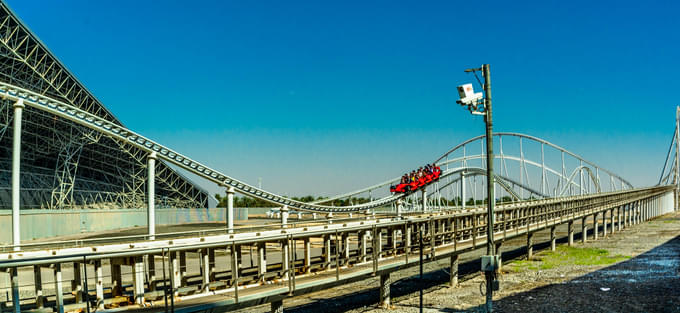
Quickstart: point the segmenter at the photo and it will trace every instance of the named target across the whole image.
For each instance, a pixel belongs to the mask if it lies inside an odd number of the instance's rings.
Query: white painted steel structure
[[[149,153],[155,153],[157,157],[174,164],[192,173],[223,186],[233,188],[246,195],[299,210],[323,212],[345,212],[360,211],[380,207],[394,203],[404,195],[390,195],[367,203],[347,206],[335,206],[301,202],[272,193],[247,184],[226,175],[130,130],[57,100],[49,98],[28,90],[0,82],[0,96],[13,101],[20,101],[29,106],[55,115],[101,133],[108,137]],[[542,169],[542,192],[543,196],[547,180],[545,172],[549,172],[558,176],[561,180],[566,182],[560,195],[564,195],[568,185],[574,185],[573,178],[575,170],[569,179],[565,176],[564,167],[562,174],[542,164],[520,158],[499,154],[500,161],[511,160],[518,160],[522,163],[538,166]],[[482,160],[484,155],[472,155],[439,162],[439,166],[447,166],[452,163],[459,162],[465,165],[475,159]],[[516,134],[499,133],[498,136],[517,136],[521,138],[529,138],[560,149],[562,154],[566,153],[577,158],[581,163],[592,164],[565,150],[549,143],[526,135]],[[599,184],[599,176],[594,176],[590,168],[580,165],[577,169],[581,173],[586,170],[596,186],[596,191],[601,191]],[[484,137],[476,137],[453,149],[443,156],[439,160],[447,157],[460,148]],[[608,171],[595,167],[595,171],[610,174],[611,179],[618,179],[624,185],[630,187],[631,185]],[[531,187],[527,187],[520,181],[517,186],[523,189],[536,193]],[[581,194],[585,193],[586,189],[582,181],[578,185]],[[469,172],[473,174],[481,172],[469,167]],[[502,181],[516,182],[498,175]],[[451,175],[451,170],[445,170],[443,176]],[[370,191],[375,187],[371,187],[360,192]],[[375,185],[381,187],[391,182]],[[612,187],[615,191],[617,184],[612,183]]]
[[[164,298],[186,297],[187,292],[203,298],[215,294],[228,294],[230,299],[214,304],[215,311],[270,301],[279,310],[281,299],[293,294],[344,283],[380,274],[382,283],[389,284],[389,272],[415,264],[414,251],[425,252],[414,246],[416,235],[426,236],[428,261],[446,257],[457,258],[458,254],[483,246],[487,229],[485,211],[473,207],[484,201],[484,135],[469,139],[445,153],[434,161],[443,171],[440,180],[417,192],[406,194],[387,194],[388,185],[398,183],[398,178],[316,202],[301,202],[252,186],[218,171],[126,128],[91,95],[14,15],[5,4],[0,2],[0,48],[4,53],[0,59],[0,112],[0,141],[8,128],[13,132],[11,170],[0,169],[0,175],[11,171],[12,252],[0,253],[0,268],[6,269],[11,281],[12,310],[20,312],[20,276],[22,269],[32,268],[35,299],[25,307],[51,306],[61,313],[68,307],[83,308],[89,280],[80,276],[91,268],[95,274],[95,306],[101,308],[118,297],[141,306],[164,290]],[[587,233],[586,218],[594,217],[594,234],[596,239],[601,215],[605,232],[649,219],[677,208],[677,191],[680,184],[678,149],[680,120],[679,114],[676,129],[658,187],[636,189],[624,179],[561,147],[539,138],[517,133],[496,133],[493,139],[498,141],[499,153],[493,157],[500,167],[494,178],[499,190],[495,198],[502,200],[493,218],[499,222],[491,229],[500,241],[526,234],[530,256],[532,234],[565,223],[569,225],[569,243],[573,242],[573,222],[581,219],[584,241]],[[49,208],[96,203],[147,205],[148,240],[82,247],[30,250],[21,248],[19,214],[26,191],[44,195],[33,203],[46,202],[45,190],[49,190]],[[162,196],[170,197],[173,205],[207,206],[209,196],[173,170],[166,164],[172,164],[227,189],[227,224],[223,235],[156,240],[155,208]],[[239,232],[234,231],[233,196],[237,192],[281,206],[282,223],[255,231]],[[328,220],[310,221],[305,225],[288,223],[288,209],[327,214]],[[22,133],[38,141],[46,130],[54,133],[56,140],[46,143],[49,151],[36,151],[43,142],[28,145],[28,153],[22,150]],[[41,269],[47,266],[52,272],[55,292],[48,305],[42,289]],[[76,297],[65,301],[62,283],[62,268],[74,265],[72,289]],[[36,181],[46,177],[39,175],[40,158],[54,170],[52,185]],[[351,199],[367,194],[369,202],[340,206],[325,204],[337,199]],[[194,254],[200,274],[194,277],[187,273],[187,254]],[[333,214],[364,212],[366,219],[332,220]],[[224,270],[216,271],[216,251],[224,252]],[[111,284],[103,283],[102,260],[111,274]],[[122,266],[130,267],[132,280],[123,281]],[[161,280],[155,267],[159,256],[165,269]],[[126,169],[106,167],[111,159],[125,164]],[[77,169],[87,169],[86,180],[76,178]],[[279,260],[267,260],[267,251],[281,254]],[[245,265],[244,247],[249,247],[250,265]],[[322,243],[318,254],[312,254],[313,242]],[[381,297],[389,300],[389,288],[381,288]],[[388,217],[375,215],[376,210],[395,213]],[[78,188],[90,184],[93,193]],[[125,179],[116,180],[115,170]],[[104,284],[111,295],[104,297]],[[125,294],[129,282],[133,292]],[[25,167],[22,161],[27,159],[32,163]],[[27,167],[31,175],[21,175]]]
[[[461,253],[484,247],[487,227],[484,208],[462,211],[450,211],[363,220],[350,220],[330,224],[326,221],[308,221],[306,225],[281,228],[279,224],[258,231],[179,239],[133,242],[86,247],[0,253],[0,267],[9,270],[13,304],[7,304],[9,309],[19,311],[19,294],[35,294],[23,298],[24,308],[38,307],[38,302],[59,312],[90,307],[115,305],[116,300],[138,304],[126,307],[131,310],[151,305],[150,301],[163,299],[182,300],[175,305],[178,312],[191,312],[209,309],[213,312],[225,312],[241,307],[271,302],[273,307],[280,307],[283,298],[367,278],[375,275],[388,276],[391,272],[418,264],[418,254],[423,253],[426,262],[446,258],[454,259]],[[495,215],[494,235],[498,243],[520,236],[529,238],[527,248],[531,256],[533,233],[550,230],[552,247],[555,240],[555,226],[569,224],[569,242],[573,244],[573,223],[581,220],[584,241],[588,230],[588,219],[593,218],[593,239],[598,239],[599,225],[609,225],[612,232],[673,211],[674,185],[586,195],[528,201],[499,205]],[[62,271],[72,265],[75,271],[91,271],[94,277],[88,280],[81,276],[74,276],[70,289],[62,285]],[[43,266],[52,268],[52,278],[39,274],[31,279],[19,273],[40,273]],[[54,283],[54,293],[46,295],[40,282],[50,280]],[[154,307],[146,310],[161,312],[166,308],[163,302],[156,301]],[[102,276],[101,264],[111,264],[106,266],[111,275]],[[84,300],[84,290],[94,290],[89,301]],[[417,244],[419,234],[423,234],[424,247],[420,249]],[[34,282],[30,289],[19,290],[27,281]],[[122,275],[124,269],[132,274],[129,279]],[[383,277],[382,282],[389,282],[389,277]],[[77,297],[67,296],[74,291]]]
[[[524,158],[524,152],[520,149],[520,157],[516,158],[500,153],[501,162],[508,160],[519,160],[521,172],[528,175],[527,164],[540,168],[541,176],[540,192],[530,185],[501,175],[497,176],[498,182],[518,202],[509,209],[499,208],[496,219],[499,223],[499,229],[503,234],[501,238],[506,239],[508,231],[514,231],[515,235],[526,234],[531,237],[531,225],[536,224],[538,230],[555,224],[580,218],[584,220],[589,216],[594,216],[596,221],[599,214],[611,211],[609,216],[614,216],[613,210],[632,203],[635,209],[629,216],[638,222],[669,211],[668,199],[672,199],[675,186],[658,187],[654,189],[639,189],[617,190],[618,184],[613,179],[618,179],[622,186],[631,186],[619,177],[597,167],[592,170],[582,164],[593,165],[573,154],[568,154],[578,158],[578,167],[567,177],[565,165],[560,173],[546,166],[544,148],[547,142],[536,140],[541,143],[541,164]],[[399,195],[390,195],[367,203],[347,206],[333,206],[301,202],[285,198],[248,185],[229,177],[134,132],[104,120],[67,104],[0,81],[0,96],[7,100],[14,101],[55,115],[86,127],[112,139],[122,141],[126,144],[147,152],[149,163],[157,157],[172,163],[202,177],[239,192],[295,209],[328,213],[361,211],[391,204],[401,199],[419,195],[415,192],[411,196]],[[170,242],[139,242],[115,245],[32,252],[20,251],[16,254],[0,255],[1,267],[9,268],[12,282],[18,281],[18,268],[26,265],[55,264],[55,276],[58,282],[63,262],[77,262],[82,256],[84,264],[88,263],[88,254],[92,262],[102,258],[109,258],[114,266],[111,270],[115,273],[120,272],[116,268],[122,265],[132,266],[133,274],[133,301],[138,304],[143,304],[147,295],[144,285],[143,262],[144,256],[153,256],[159,252],[155,245],[168,246],[184,245],[181,238]],[[336,251],[336,282],[340,284],[339,272],[341,268],[352,262],[349,245],[346,235],[338,237],[340,230],[336,227],[347,227],[348,223],[325,225],[316,232],[309,233],[309,228],[301,229],[293,229],[292,233],[280,231],[234,234],[227,237],[199,238],[200,244],[192,244],[197,238],[190,238],[180,250],[185,248],[192,251],[198,251],[203,269],[210,268],[210,247],[230,246],[232,264],[243,254],[234,247],[255,243],[257,253],[259,260],[255,269],[257,273],[256,281],[263,283],[267,280],[268,267],[265,259],[268,241],[275,243],[287,238],[290,243],[284,245],[284,252],[292,246],[295,252],[295,238],[319,236],[323,238],[335,232],[336,250],[338,252],[342,240],[343,252],[342,262]],[[454,246],[471,241],[471,248],[476,248],[478,239],[484,235],[484,211],[474,210],[470,212],[457,213],[453,212],[442,213],[442,219],[437,219],[436,227],[429,218],[417,220],[419,227],[430,228],[431,251],[436,251],[437,229],[445,235],[451,230],[450,221],[463,218],[460,234],[461,241],[457,242],[458,230],[453,226],[453,252],[444,253],[447,255],[458,251]],[[472,167],[469,163],[475,160],[482,160],[484,156],[465,156],[461,158],[453,158],[437,163],[445,167],[442,180],[460,175],[462,182],[470,176],[484,173],[483,169]],[[517,187],[532,194],[550,197],[545,193],[550,183],[546,173],[553,173],[557,178],[554,188],[556,198],[542,202],[526,201],[513,190]],[[369,220],[369,225],[374,225],[365,230],[377,234],[378,229],[389,228],[388,233],[408,223],[409,219],[391,218],[384,220]],[[380,272],[381,254],[384,243],[381,236],[373,236],[372,248],[373,253],[372,274]],[[239,304],[238,287],[241,280],[233,270],[231,279],[234,298],[232,305],[221,303],[224,308]],[[441,200],[441,191],[455,184],[456,180],[452,179],[440,187],[438,182],[428,187],[434,190],[435,198]],[[610,175],[611,191],[607,192],[603,191],[598,177],[601,172]],[[308,273],[311,265],[309,244],[310,240],[306,238],[304,245],[307,249],[302,263]],[[203,284],[200,290],[207,293],[212,282],[208,271],[202,269]],[[576,185],[580,195],[569,198],[558,198],[572,187]],[[427,190],[423,190],[421,198],[421,210],[424,211],[430,204]],[[611,199],[604,202],[598,202],[595,210],[579,200]],[[286,294],[295,289],[295,275],[289,272],[285,277],[290,277]],[[291,259],[290,263],[282,262],[281,266],[289,271],[295,271],[296,261]],[[55,306],[59,312],[64,309],[63,300],[58,291]],[[583,171],[588,172],[593,188],[587,188],[583,181]],[[479,136],[448,152],[444,157],[448,157],[461,146],[465,152],[465,145],[480,139]],[[525,208],[547,208],[549,203],[552,209],[547,210],[540,209],[537,213],[526,213]],[[412,249],[411,240],[406,237],[402,240],[405,251]],[[573,206],[571,211],[565,211],[562,203],[581,203],[580,206]],[[270,295],[264,290],[264,294],[251,295],[256,299],[269,299]],[[123,283],[121,278],[116,276],[113,283],[113,290]],[[369,259],[365,254],[367,250],[364,245],[359,251],[362,260]],[[329,267],[331,255],[326,252],[324,268]],[[498,134],[502,136],[514,136],[522,139],[531,137],[515,134]],[[581,173],[578,185],[573,179],[577,171]],[[448,167],[458,161],[463,166],[458,168]],[[18,299],[18,287],[13,289],[14,299]],[[360,273],[353,277],[363,277],[372,271]],[[563,164],[566,151],[557,147],[561,151]],[[365,222],[359,224],[355,230],[362,230]],[[149,210],[153,211],[153,203],[149,201]],[[391,241],[393,245],[397,242],[393,234]],[[597,234],[598,226],[597,221],[593,226]],[[410,230],[405,229],[401,234],[409,234]],[[393,246],[393,252],[397,254],[397,246]],[[286,252],[287,257],[297,253]],[[240,266],[233,265],[232,268],[240,270]],[[348,234],[347,229],[343,228],[342,233]],[[55,290],[62,290],[58,283]],[[273,237],[261,237],[264,233]],[[154,171],[149,171],[150,177],[154,175]],[[622,223],[620,212],[618,223]],[[446,240],[442,240],[442,245],[446,246]],[[404,256],[408,258],[409,252],[405,252]],[[662,209],[659,202],[665,203]],[[442,208],[441,204],[432,207]],[[145,249],[139,254],[139,248]],[[19,307],[17,301],[13,307]],[[505,173],[509,172],[506,164]],[[403,266],[410,266],[407,261]],[[311,280],[310,284],[319,283]],[[160,252],[164,253],[164,249],[160,248]],[[113,292],[114,295],[123,293]],[[585,227],[582,232],[586,233]]]
[[[21,118],[22,153],[20,181],[23,188],[19,205],[25,209],[97,209],[144,208],[146,204],[146,152],[102,136],[86,128],[44,112],[26,107]],[[58,59],[29,29],[4,2],[0,0],[0,80],[64,102],[93,114],[114,124],[123,125]],[[158,162],[156,170],[156,205],[163,207],[207,207],[216,204],[215,200],[206,192],[162,162]],[[10,209],[13,205],[11,184],[13,147],[14,119],[14,101],[4,100],[0,102],[0,209]]]

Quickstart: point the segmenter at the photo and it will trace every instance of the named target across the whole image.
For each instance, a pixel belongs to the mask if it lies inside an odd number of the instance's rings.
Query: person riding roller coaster
[[[390,192],[395,193],[405,193],[412,192],[433,182],[438,180],[441,174],[441,169],[434,164],[427,164],[424,168],[420,167],[417,171],[415,170],[408,174],[408,173],[403,175],[399,184],[390,187]]]

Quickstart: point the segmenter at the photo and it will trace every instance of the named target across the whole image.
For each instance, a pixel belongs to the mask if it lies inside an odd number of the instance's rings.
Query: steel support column
[[[594,215],[593,213],[593,239],[596,240],[598,239],[599,226],[599,222],[598,219],[599,213],[595,213]]]
[[[358,233],[359,239],[359,253],[360,257],[362,263],[367,261],[367,251],[368,235],[368,231],[363,230],[365,231],[361,231]]]
[[[349,235],[346,233],[342,233],[341,238],[342,236],[342,245],[343,247],[342,252],[343,262],[346,266],[349,262],[350,254],[350,246],[349,248],[350,240]]]
[[[282,228],[287,228],[288,226],[288,224],[289,210],[287,205],[285,205],[281,207],[280,212],[280,217]]]
[[[227,216],[227,228],[229,233],[233,233],[234,231],[234,204],[233,206],[234,196],[235,190],[233,186],[229,186],[227,190],[227,210],[226,214]]]
[[[71,281],[71,290],[75,295],[75,299],[76,303],[81,303],[83,299],[82,291],[83,289],[82,285],[81,268],[80,263],[76,262],[74,263],[73,264],[73,278]]]
[[[64,313],[64,309],[63,286],[62,277],[61,264],[56,262],[53,266],[55,289],[56,300],[55,305],[57,313]]]
[[[587,217],[583,217],[581,223],[582,233],[582,243],[586,243],[587,241]]]
[[[568,224],[568,245],[571,246],[573,245],[574,233],[574,223],[573,221],[569,221]]]
[[[209,288],[211,273],[210,261],[209,254],[209,248],[205,248],[200,250],[199,255],[199,260],[201,267],[202,289],[201,287],[202,292],[208,292]]]
[[[266,268],[267,263],[266,256],[266,243],[262,242],[257,244],[258,264],[258,276],[259,280],[264,281],[264,275],[266,274],[267,266]]]
[[[462,171],[460,175],[461,179],[460,181],[461,187],[461,207],[464,211],[465,210],[466,204],[466,194],[465,173],[463,172]]]
[[[388,273],[380,275],[380,301],[381,307],[388,310],[391,304],[390,294],[391,280],[390,275],[391,274]]]
[[[20,227],[20,191],[21,187],[20,182],[21,145],[22,110],[25,107],[23,99],[19,99],[14,105],[13,147],[12,154],[12,242],[14,251],[19,251],[20,249],[21,238]]]
[[[606,237],[607,235],[607,210],[606,210],[602,212],[603,226],[603,237]]]
[[[18,268],[14,267],[9,269],[11,283],[12,303],[14,313],[21,313],[20,300],[20,292],[19,287],[20,289],[19,279]]]
[[[373,249],[376,249],[376,255],[378,260],[382,259],[382,250],[383,242],[382,229],[377,229],[374,234],[371,235],[376,236],[376,241],[375,241],[377,245],[376,247],[373,247]]]
[[[135,256],[133,262],[133,285],[134,299],[135,303],[141,305],[145,303],[144,296],[144,265],[142,256]]]
[[[397,235],[398,231],[396,228],[392,228],[394,229],[391,229],[391,235],[390,240],[392,251],[391,255],[395,256],[398,254],[397,249],[398,245],[397,244],[397,240],[398,236]],[[442,243],[444,243],[444,240],[442,240]]]
[[[111,260],[110,268],[111,268],[112,293],[113,298],[114,297],[123,295],[122,282],[122,277],[121,266],[120,264],[116,264],[114,260]]]
[[[458,285],[458,273],[459,257],[456,253],[455,255],[451,255],[450,260],[450,266],[449,270],[450,276],[450,286],[453,287],[457,287]]]
[[[148,271],[147,277],[147,281],[148,287],[150,291],[155,291],[156,289],[156,274],[155,261],[155,257],[153,254],[149,254],[146,258],[146,264]]]
[[[42,308],[44,307],[45,297],[43,296],[42,279],[41,270],[41,266],[37,265],[35,265],[34,267],[33,265],[34,275],[34,284],[36,307],[38,308]]]
[[[147,191],[148,194],[147,199],[147,218],[148,232],[149,240],[155,240],[155,167],[157,156],[155,151],[148,154],[147,167],[148,172]]]
[[[170,251],[170,269],[171,275],[170,279],[172,280],[172,285],[176,289],[180,287],[182,282],[182,273],[180,267],[180,261],[178,256],[178,252],[174,251]],[[171,296],[176,296],[178,291],[174,290]]]
[[[533,232],[529,232],[528,234],[527,232],[527,259],[531,259],[533,255],[533,237],[534,233]]]
[[[556,249],[556,236],[555,232],[556,228],[557,227],[553,226],[550,229],[550,235],[551,251],[555,251]]]
[[[285,280],[290,279],[291,276],[289,272],[290,268],[289,266],[290,258],[290,247],[288,239],[284,240],[283,239],[281,243],[282,247],[282,263],[281,261],[283,272],[283,279]]]
[[[424,186],[421,193],[422,195],[422,212],[426,212],[427,210],[427,192]]]
[[[324,235],[324,248],[323,246],[324,252],[325,268],[328,270],[332,269],[331,268],[331,236],[327,234],[328,235]]]
[[[283,313],[284,311],[283,304],[283,300],[279,300],[271,302],[271,308],[270,312],[273,313]]]
[[[311,241],[309,237],[306,238],[305,237],[303,241],[304,245],[304,267],[305,273],[311,273],[311,254],[312,250],[311,245]]]
[[[102,261],[100,260],[94,260],[94,267],[96,286],[95,284],[96,298],[96,308],[103,310],[104,308],[103,300],[104,300],[103,278],[103,274]]]

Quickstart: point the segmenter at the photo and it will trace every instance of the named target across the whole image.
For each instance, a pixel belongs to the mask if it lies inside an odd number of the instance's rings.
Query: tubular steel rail
[[[307,203],[290,199],[249,185],[219,172],[190,158],[115,123],[63,102],[42,95],[38,93],[0,81],[0,96],[6,99],[15,100],[23,99],[24,104],[53,114],[102,133],[107,136],[131,145],[149,153],[155,152],[158,157],[174,164],[194,174],[225,187],[233,187],[243,194],[295,209],[320,212],[349,212],[360,211],[392,204],[403,195],[392,195],[364,204],[341,207]]]
[[[504,182],[507,186],[502,186],[510,197],[524,199],[523,193],[528,192],[528,196],[544,198],[578,195],[634,188],[631,184],[621,177],[583,158],[579,155],[546,140],[525,134],[509,132],[494,133],[494,140],[498,141],[499,152],[493,155],[499,167],[496,177],[496,183]],[[481,135],[464,141],[437,158],[434,162],[444,170],[442,177],[452,174],[448,166],[453,166],[466,176],[479,176],[475,169],[483,169],[485,136]],[[371,195],[383,193],[389,186],[399,183],[401,177],[396,177],[364,188],[311,202],[318,205],[339,199],[350,199],[355,196],[363,194]],[[450,196],[457,193],[442,187],[433,186],[428,189],[440,195],[446,193]],[[533,159],[527,155],[531,150],[532,146],[540,150],[533,154]],[[443,185],[454,187],[448,178]],[[479,148],[479,154],[469,154]],[[478,164],[482,167],[472,167],[471,163]],[[456,178],[456,184],[460,184],[461,178]],[[590,184],[595,187],[591,191]],[[508,155],[507,150],[513,152]],[[508,191],[506,187],[513,188]],[[609,179],[609,184],[605,183]]]
[[[396,180],[391,180],[353,192],[310,203],[293,200],[249,185],[226,175],[113,122],[61,101],[0,81],[0,96],[5,99],[16,100],[23,99],[25,104],[92,129],[113,139],[150,153],[156,153],[157,157],[172,163],[190,172],[224,187],[233,187],[243,194],[293,209],[315,212],[357,212],[387,206],[406,196],[402,194],[390,195],[361,204],[345,206],[322,205],[322,203],[341,198],[382,188]],[[577,184],[572,181],[577,173],[587,172],[597,188],[595,192],[600,192],[599,172],[606,173],[613,179],[619,180],[622,186],[632,187],[629,183],[618,176],[583,159],[579,156],[547,141],[526,135],[513,133],[497,133],[498,138],[510,136],[531,140],[558,150],[562,155],[562,173],[545,166],[543,151],[541,164],[526,159],[522,156],[518,157],[501,154],[497,155],[501,160],[501,170],[497,176],[498,180],[513,198],[519,198],[510,186],[516,186],[533,194],[546,197],[546,172],[556,175],[562,185],[560,193],[555,196],[562,196],[573,185],[583,190],[583,181]],[[521,166],[531,165],[542,169],[541,191],[534,190],[528,183],[523,181],[521,172],[519,181],[510,179],[507,174],[503,176],[503,165],[506,159],[520,162]],[[449,159],[452,154],[467,145],[484,138],[480,136],[466,141],[447,152],[436,161],[442,166],[457,162],[464,164],[475,159],[483,159],[485,155],[472,155]],[[582,164],[567,178],[564,167],[564,154],[574,157],[580,162],[593,167],[597,173]],[[455,173],[445,170],[443,177]],[[475,175],[475,168],[469,167],[469,172]]]
[[[287,297],[367,278],[376,275],[387,276],[391,272],[418,264],[418,255],[423,251],[426,262],[455,256],[486,245],[486,210],[440,212],[435,214],[356,221],[254,232],[168,240],[149,241],[91,247],[0,254],[0,267],[10,274],[12,301],[2,304],[8,308],[21,304],[23,310],[39,307],[53,307],[59,312],[94,306],[102,308],[125,302],[135,303],[129,310],[151,305],[159,312],[169,305],[186,312],[208,308],[215,312],[222,312],[236,308],[270,302],[278,304]],[[612,231],[673,210],[673,185],[589,195],[515,203],[499,206],[495,214],[494,236],[498,242],[548,229],[554,242],[554,227],[565,223],[569,225],[569,242],[573,240],[573,222],[591,217],[602,216],[605,224],[610,224]],[[64,268],[74,269],[70,289],[63,286]],[[51,277],[55,292],[48,293],[43,287]],[[422,230],[424,246],[421,252],[415,242]],[[41,269],[49,268],[55,276],[43,278]],[[105,267],[110,276],[104,276]]]

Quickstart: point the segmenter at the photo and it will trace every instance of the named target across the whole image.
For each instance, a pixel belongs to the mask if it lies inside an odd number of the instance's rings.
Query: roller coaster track
[[[0,82],[0,96],[6,99],[17,101],[23,100],[24,104],[66,119],[99,132],[114,139],[136,147],[150,153],[155,151],[158,157],[203,178],[225,187],[233,187],[241,193],[249,196],[294,209],[316,212],[346,212],[361,211],[391,204],[403,196],[401,195],[393,195],[359,205],[343,206],[334,206],[306,203],[290,199],[252,186],[224,174],[143,136],[115,123],[99,117],[68,104],[4,82]]]
[[[148,153],[155,152],[158,157],[212,182],[224,187],[233,187],[242,194],[294,209],[315,212],[356,212],[389,205],[406,196],[405,194],[389,195],[366,203],[346,206],[323,205],[323,203],[385,187],[396,182],[399,178],[392,179],[366,188],[310,203],[301,202],[272,193],[250,185],[222,173],[139,134],[120,125],[58,100],[0,81],[0,97],[16,101],[21,100],[27,105],[66,119],[94,130],[121,142],[134,146]],[[524,159],[523,154],[519,157],[502,154],[502,144],[501,153],[495,157],[502,161],[513,160],[540,168],[545,176],[546,172],[554,174],[564,183],[557,196],[563,196],[571,185],[581,189],[585,188],[580,184],[576,184],[573,179],[580,170],[586,171],[596,187],[596,191],[601,192],[599,177],[600,172],[608,174],[612,180],[615,179],[621,182],[621,186],[632,188],[631,184],[617,175],[596,165],[561,147],[539,138],[517,133],[496,133],[498,138],[511,136],[530,140],[551,147],[576,159],[583,164],[568,177],[564,171],[561,173],[540,163]],[[457,162],[465,164],[469,161],[486,158],[483,154],[471,155],[450,159],[448,158],[455,152],[474,142],[483,140],[485,136],[477,136],[458,145],[434,161],[441,167]],[[537,190],[522,181],[513,180],[507,175],[503,175],[502,164],[501,170],[496,176],[497,181],[514,199],[521,199],[510,185],[516,186],[544,198],[550,197],[544,190]],[[454,174],[467,173],[481,177],[484,169],[466,166],[456,171],[445,170],[442,179]],[[451,180],[442,185],[451,186]],[[597,170],[596,175],[588,166]],[[442,188],[435,186],[439,192]]]
[[[595,187],[594,192],[602,192],[603,188],[599,174],[609,175],[611,183],[610,191],[626,188],[630,189],[634,188],[628,181],[610,171],[603,168],[585,159],[578,155],[546,140],[525,134],[509,132],[499,132],[494,134],[494,138],[499,138],[501,152],[493,156],[495,160],[502,163],[495,176],[496,182],[514,198],[520,198],[515,191],[510,189],[510,184],[542,198],[558,197],[567,195],[570,187],[580,190],[579,195],[586,191],[585,182],[576,182],[577,174],[585,173]],[[441,179],[463,173],[473,176],[485,176],[486,172],[480,172],[483,168],[465,165],[469,162],[476,160],[483,160],[487,157],[483,154],[466,155],[464,150],[466,146],[481,144],[485,140],[485,136],[481,135],[467,140],[459,144],[442,155],[433,162],[444,169]],[[562,172],[546,165],[544,160],[536,161],[525,158],[524,153],[520,146],[520,156],[504,154],[502,140],[508,137],[512,137],[527,140],[533,143],[550,147],[562,155]],[[531,186],[521,178],[519,180],[510,176],[505,165],[505,176],[503,172],[505,161],[516,161],[524,167],[531,166],[540,170],[543,174],[542,182],[548,174],[554,175],[558,181],[563,185],[555,188],[555,194],[551,195],[546,191]],[[357,190],[318,200],[311,203],[320,204],[340,199],[351,198],[357,195],[364,194],[386,188],[399,182],[401,177],[396,177],[389,180]],[[573,158],[579,165],[568,175],[564,167],[564,154]],[[442,186],[434,186],[435,191],[440,191],[449,186],[454,182],[460,182],[461,178],[457,178],[453,181],[448,181]],[[446,169],[448,165],[457,163],[463,165],[456,168],[455,172]],[[462,151],[463,156],[453,157],[454,153]],[[528,177],[528,173],[523,169],[523,174]],[[544,159],[543,154],[540,159]]]

